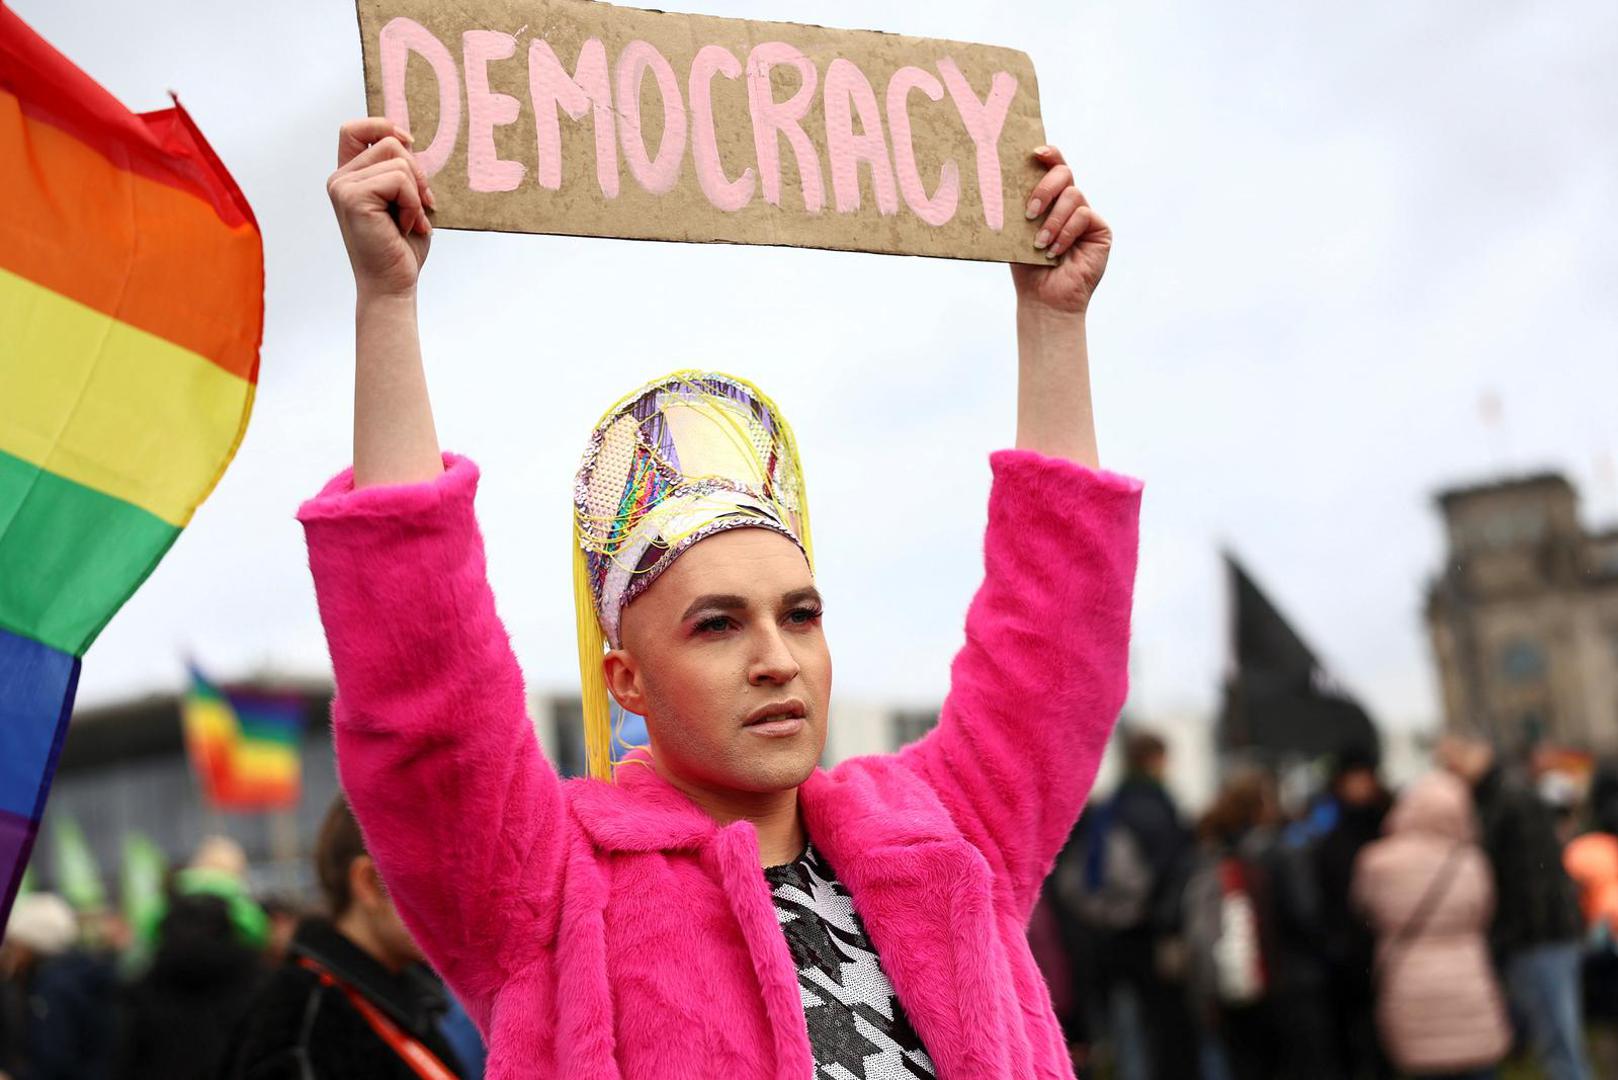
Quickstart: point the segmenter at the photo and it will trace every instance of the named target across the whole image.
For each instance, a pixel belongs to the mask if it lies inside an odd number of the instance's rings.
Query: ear
[[[635,657],[625,649],[619,648],[608,651],[603,658],[605,679],[608,690],[622,709],[642,716],[646,715],[645,691],[642,685],[640,667]]]
[[[348,874],[351,902],[362,909],[372,909],[386,896],[373,860],[367,855],[360,855],[349,864]]]

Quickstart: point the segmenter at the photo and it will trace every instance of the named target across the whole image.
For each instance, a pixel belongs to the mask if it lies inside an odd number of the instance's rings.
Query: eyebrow
[[[681,616],[681,621],[689,619],[701,611],[736,611],[745,610],[748,606],[747,598],[734,594],[708,594],[696,598]],[[812,586],[788,592],[781,597],[781,606],[789,606],[807,601],[822,603],[822,598],[817,589]]]

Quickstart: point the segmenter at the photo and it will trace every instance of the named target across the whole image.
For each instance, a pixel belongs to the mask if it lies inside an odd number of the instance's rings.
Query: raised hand
[[[403,295],[413,292],[428,252],[432,228],[426,211],[436,205],[425,175],[411,152],[412,136],[380,116],[346,122],[339,131],[338,168],[328,179],[327,186],[361,295]]]
[[[1056,147],[1040,147],[1033,155],[1049,170],[1032,191],[1027,211],[1029,218],[1044,217],[1035,244],[1052,262],[1047,267],[1013,264],[1011,269],[1019,301],[1039,304],[1058,312],[1083,315],[1105,270],[1112,241],[1111,229],[1074,184],[1073,173]]]

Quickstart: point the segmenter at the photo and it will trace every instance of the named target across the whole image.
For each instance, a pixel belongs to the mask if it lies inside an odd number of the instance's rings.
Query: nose
[[[771,625],[765,628],[761,628],[756,652],[749,666],[749,683],[754,686],[767,685],[783,686],[791,683],[802,669],[778,627]]]

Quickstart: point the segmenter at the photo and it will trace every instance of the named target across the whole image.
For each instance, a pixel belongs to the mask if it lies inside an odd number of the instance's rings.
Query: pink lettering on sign
[[[998,146],[1012,100],[1017,90],[1017,80],[1007,72],[997,72],[992,78],[988,98],[980,101],[956,63],[951,58],[943,58],[937,64],[964,125],[975,146],[979,187],[986,224],[998,232],[1004,223],[1001,169]]]
[[[826,129],[835,208],[844,213],[858,210],[861,205],[859,167],[862,163],[869,166],[879,212],[885,216],[898,213],[899,199],[876,97],[868,79],[858,66],[844,58],[836,58],[828,67],[825,80],[824,103]],[[852,121],[857,113],[862,133],[854,135]]]
[[[396,17],[384,25],[379,35],[380,64],[385,116],[400,128],[410,130],[410,119],[405,90],[408,59],[412,52],[426,60],[434,73],[439,95],[438,126],[431,143],[415,153],[417,161],[429,178],[444,167],[458,142],[461,115],[460,76],[454,59],[447,48],[427,29],[409,18]]]
[[[911,90],[919,90],[934,102],[942,100],[944,88],[935,77],[923,69],[907,65],[897,70],[890,80],[887,93],[887,108],[899,188],[907,204],[916,215],[929,225],[942,226],[954,216],[958,203],[960,182],[958,164],[951,158],[941,165],[939,183],[933,195],[927,196],[916,161],[908,101]]]
[[[677,80],[668,60],[649,42],[637,40],[627,44],[619,55],[617,70],[617,108],[622,121],[620,133],[624,155],[632,176],[651,194],[664,194],[672,190],[677,182],[686,144],[687,118]],[[662,136],[655,158],[648,158],[641,126],[640,90],[643,78],[649,69],[659,86],[664,111]]]
[[[777,207],[781,206],[781,181],[778,136],[785,135],[794,154],[801,179],[805,208],[812,213],[818,213],[825,203],[818,152],[801,124],[814,102],[818,78],[814,63],[797,48],[782,42],[768,42],[756,46],[749,55],[747,70],[750,110],[762,192],[765,201]],[[783,103],[774,101],[770,71],[777,64],[794,66],[800,74],[800,87]]]
[[[537,149],[536,180],[548,190],[560,190],[562,179],[559,108],[574,120],[583,119],[587,111],[593,113],[598,185],[606,198],[615,198],[619,192],[617,137],[605,45],[596,37],[583,43],[573,74],[569,76],[547,42],[535,38],[529,49],[530,94],[535,114]]]
[[[711,203],[721,211],[734,212],[747,205],[754,193],[755,175],[750,166],[734,181],[727,179],[719,154],[712,107],[712,78],[717,73],[733,81],[741,75],[742,67],[735,55],[720,45],[707,45],[698,51],[692,62],[688,93],[692,122],[691,134],[693,162],[700,187]]]
[[[467,96],[468,142],[468,185],[475,192],[498,192],[515,190],[526,171],[522,162],[499,159],[494,142],[494,128],[512,123],[518,118],[519,104],[515,97],[490,91],[487,66],[490,61],[510,58],[516,52],[516,39],[507,33],[474,29],[463,34],[463,58]]]
[[[906,208],[927,227],[940,228],[956,219],[962,196],[963,131],[973,149],[983,222],[996,233],[1007,228],[1000,143],[1009,127],[1027,130],[1031,118],[1010,113],[1020,88],[1018,76],[994,68],[981,97],[954,57],[938,58],[935,71],[914,64],[897,69],[881,93],[855,60],[834,55],[823,71],[798,47],[778,40],[759,43],[742,62],[731,45],[703,44],[681,72],[648,40],[632,40],[612,60],[600,36],[584,39],[570,74],[548,40],[536,36],[527,48],[528,88],[535,131],[532,157],[500,158],[496,131],[519,121],[522,102],[492,87],[510,85],[512,74],[493,66],[517,56],[518,40],[509,33],[480,29],[463,32],[459,58],[419,22],[400,16],[380,27],[377,69],[385,115],[408,129],[410,100],[427,110],[437,94],[438,129],[415,157],[429,176],[439,173],[454,154],[460,139],[464,92],[467,188],[475,194],[518,190],[531,167],[538,187],[558,192],[566,182],[560,116],[593,124],[596,182],[606,200],[620,196],[620,156],[634,180],[648,195],[666,195],[681,186],[688,144],[696,187],[716,210],[732,215],[751,205],[756,193],[777,210],[783,207],[783,138],[797,169],[804,211],[818,215],[828,203],[821,153],[829,160],[830,199],[838,214],[862,213],[867,174],[877,214],[889,218]],[[735,147],[746,133],[725,128],[751,122],[755,160],[734,176],[727,173],[720,146]],[[645,94],[651,108],[663,108],[655,154],[647,145],[642,113],[647,74],[656,82],[657,95]],[[412,56],[425,60],[435,81],[406,96]],[[734,105],[715,114],[715,86],[721,93],[746,94],[746,117]],[[797,85],[779,101],[773,76],[778,68],[792,68]],[[817,145],[805,126],[817,105],[822,109],[824,147]],[[939,158],[935,183],[922,178],[917,153]],[[915,92],[951,108],[912,104]]]

